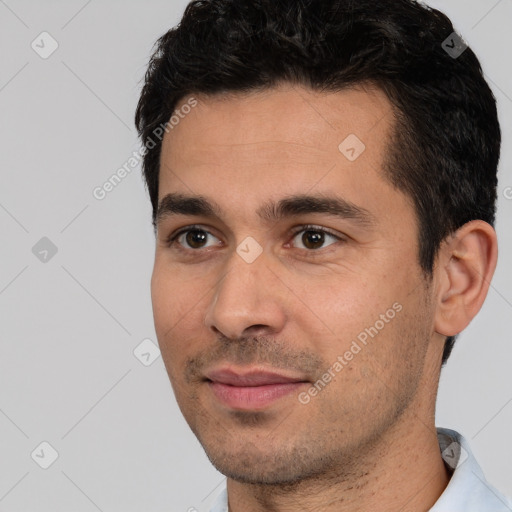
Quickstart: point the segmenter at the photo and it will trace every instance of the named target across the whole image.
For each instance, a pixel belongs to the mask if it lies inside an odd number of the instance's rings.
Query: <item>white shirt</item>
[[[450,480],[446,488],[435,504],[429,512],[512,512],[512,500],[504,496],[487,482],[481,469],[473,455],[466,439],[458,432],[448,429],[437,427],[437,434],[443,458],[448,465],[454,469]],[[228,512],[227,488],[224,488],[217,498],[210,512]]]

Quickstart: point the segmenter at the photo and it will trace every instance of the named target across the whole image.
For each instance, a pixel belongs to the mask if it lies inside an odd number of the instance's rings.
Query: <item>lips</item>
[[[292,383],[297,382],[304,382],[305,379],[267,371],[250,370],[243,373],[228,369],[213,370],[206,375],[207,379],[211,381],[233,386],[244,387],[261,386],[266,385]]]
[[[207,372],[205,376],[208,384],[216,399],[228,408],[240,410],[260,410],[267,407],[282,398],[298,390],[308,382],[303,377],[270,371],[255,369],[240,371],[228,368],[223,368]]]

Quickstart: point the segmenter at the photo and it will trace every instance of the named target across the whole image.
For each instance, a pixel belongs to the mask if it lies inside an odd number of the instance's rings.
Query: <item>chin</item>
[[[313,478],[324,472],[326,463],[325,457],[317,460],[302,447],[287,447],[281,446],[281,450],[276,450],[274,446],[262,440],[259,446],[240,438],[240,447],[228,442],[214,446],[209,446],[202,443],[206,453],[213,466],[225,476],[238,482],[257,485],[293,485],[305,480]]]

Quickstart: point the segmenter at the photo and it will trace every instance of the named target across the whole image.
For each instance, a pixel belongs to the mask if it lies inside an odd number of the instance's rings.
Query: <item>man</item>
[[[145,145],[144,172],[152,203],[157,240],[152,292],[155,326],[164,361],[181,411],[215,467],[227,476],[227,487],[213,508],[213,512],[302,511],[511,511],[512,503],[486,481],[465,439],[455,431],[435,427],[435,402],[441,368],[449,356],[456,337],[482,307],[496,265],[497,247],[494,220],[500,137],[495,101],[475,57],[443,14],[410,0],[361,1],[337,0],[201,0],[190,3],[179,25],[161,37],[150,63],[136,115],[137,128]]]

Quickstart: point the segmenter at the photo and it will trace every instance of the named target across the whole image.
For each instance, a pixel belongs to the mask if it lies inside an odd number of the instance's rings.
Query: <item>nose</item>
[[[275,335],[283,329],[286,321],[285,301],[286,297],[286,287],[276,276],[276,272],[271,270],[267,264],[264,252],[252,263],[245,262],[238,254],[234,253],[225,274],[217,283],[205,316],[205,325],[210,329],[231,339],[252,335]]]

